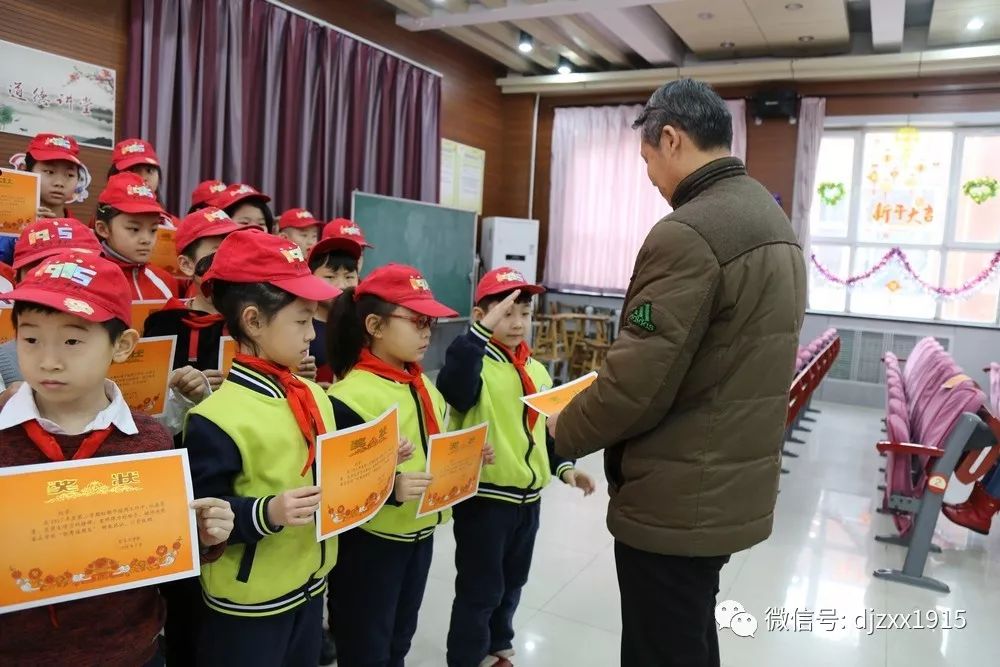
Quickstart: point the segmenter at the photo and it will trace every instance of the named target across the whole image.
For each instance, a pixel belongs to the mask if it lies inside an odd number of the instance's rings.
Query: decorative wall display
[[[980,205],[998,195],[998,180],[990,176],[968,180],[963,186],[963,193],[971,199],[978,205]]]
[[[846,194],[846,186],[841,182],[823,182],[818,185],[817,192],[822,203],[831,206],[835,206],[843,199]]]
[[[57,131],[73,136],[81,145],[109,149],[114,146],[116,78],[114,70],[48,53],[10,42],[0,40],[0,131],[26,136],[33,136],[41,132]]]

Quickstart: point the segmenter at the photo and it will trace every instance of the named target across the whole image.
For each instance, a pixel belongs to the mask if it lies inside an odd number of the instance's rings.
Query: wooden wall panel
[[[67,2],[63,0],[4,0],[2,18],[0,22],[0,39],[20,44],[116,70],[118,90],[116,104],[116,139],[121,138],[120,132],[124,116],[124,90],[127,62],[128,0],[89,0],[85,2]],[[87,166],[94,180],[89,188],[90,195],[87,202],[70,206],[72,213],[85,222],[93,216],[97,197],[104,186],[111,159],[111,150],[83,147],[81,151],[81,159]],[[7,133],[0,133],[0,164],[6,168],[11,154],[24,151],[31,138]],[[53,127],[52,132],[58,132],[61,128]]]
[[[904,80],[825,82],[785,86],[797,90],[801,96],[827,96],[827,114],[832,116],[916,113],[934,113],[994,111],[1000,108],[1000,79],[990,75]],[[767,120],[758,126],[748,114],[747,123],[747,170],[772,192],[780,195],[786,214],[791,212],[797,134],[797,127],[781,120]],[[534,217],[540,220],[539,276],[543,274],[548,235],[552,128],[555,107],[644,103],[652,91],[636,93],[588,94],[542,98],[540,106],[535,181]],[[762,90],[783,88],[778,84],[765,87],[743,86],[719,87],[718,92],[725,98],[747,97]],[[505,172],[529,171],[530,163],[516,160],[505,165]],[[510,206],[517,208],[518,202],[510,202]]]

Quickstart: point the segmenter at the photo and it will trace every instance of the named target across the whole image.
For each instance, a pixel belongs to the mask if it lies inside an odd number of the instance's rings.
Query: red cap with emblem
[[[255,228],[243,228],[226,236],[218,249],[212,265],[203,278],[202,289],[206,295],[211,295],[211,286],[214,280],[238,283],[267,283],[301,298],[313,301],[323,301],[337,297],[342,291],[311,273],[299,246],[281,237],[274,236]]]
[[[158,157],[152,145],[148,142],[141,139],[133,138],[121,141],[115,145],[112,156],[112,166],[119,171],[125,171],[136,165],[144,164],[160,168]]]
[[[374,248],[366,240],[360,227],[353,221],[343,218],[338,218],[327,223],[323,228],[320,241],[310,249],[309,259],[338,250],[343,250],[358,259],[362,255],[364,248]]]
[[[219,180],[214,179],[212,180],[205,180],[199,183],[191,194],[191,206],[205,205],[211,200],[227,189],[227,185],[223,182]]]
[[[178,253],[182,253],[188,246],[203,238],[226,236],[245,227],[233,222],[229,216],[222,210],[214,207],[207,207],[187,215],[178,226],[175,236],[175,246]]]
[[[75,139],[70,136],[48,133],[42,133],[35,136],[29,144],[26,152],[37,161],[51,161],[64,160],[69,161],[79,166],[84,166],[78,157],[79,147]]]
[[[14,254],[13,269],[19,269],[53,255],[72,250],[78,250],[85,254],[90,253],[100,255],[101,246],[93,231],[74,218],[42,218],[23,229],[14,246]]]
[[[282,213],[278,222],[278,231],[290,228],[304,228],[322,225],[322,221],[315,218],[311,212],[306,209],[300,208],[293,208]]]
[[[368,295],[373,295],[387,302],[408,308],[419,314],[431,317],[457,317],[458,313],[447,306],[435,300],[428,283],[418,270],[409,266],[397,264],[389,264],[376,269],[357,286],[354,295],[355,299]]]
[[[256,189],[249,185],[243,184],[232,184],[207,202],[210,205],[221,209],[225,209],[241,201],[249,199],[256,199],[266,202],[270,201],[270,197],[260,192]]]
[[[155,192],[147,185],[139,175],[132,172],[123,172],[113,175],[109,178],[106,186],[98,198],[99,203],[112,207],[126,213],[137,214],[153,213],[163,216],[169,216],[157,200]]]
[[[71,251],[50,257],[38,267],[30,271],[13,291],[2,296],[3,300],[28,302],[44,305],[91,322],[103,322],[113,319],[118,319],[131,326],[131,289],[127,278],[117,265],[99,256]]]
[[[477,285],[474,299],[477,304],[489,296],[519,289],[524,293],[531,294],[540,294],[546,291],[543,286],[527,282],[521,272],[509,267],[501,267],[486,273]]]

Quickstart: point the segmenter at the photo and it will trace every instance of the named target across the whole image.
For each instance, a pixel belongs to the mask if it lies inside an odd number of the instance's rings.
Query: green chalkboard
[[[476,272],[477,214],[427,203],[358,192],[354,192],[352,204],[352,219],[363,229],[366,240],[375,247],[366,250],[362,278],[376,268],[389,263],[401,263],[417,267],[429,283],[436,298],[458,312],[461,318],[471,317],[473,278]]]

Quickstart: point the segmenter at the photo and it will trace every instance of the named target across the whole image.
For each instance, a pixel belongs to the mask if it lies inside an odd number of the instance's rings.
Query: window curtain
[[[349,214],[352,190],[437,202],[439,178],[441,77],[328,27],[261,0],[132,0],[128,72],[125,135],[145,138],[154,144],[164,167],[160,194],[169,210],[182,213],[188,209],[190,192],[199,181],[209,178],[248,183],[272,196],[274,212],[301,205],[326,218]]]
[[[553,126],[549,239],[546,255],[544,281],[551,289],[619,295],[624,293],[633,270],[636,255],[652,226],[672,210],[649,180],[640,153],[640,135],[630,127],[643,107],[639,105],[567,108],[556,108]],[[746,133],[744,100],[726,101],[733,118],[733,155],[745,159]]]
[[[798,131],[794,180],[791,223],[806,256],[809,257],[810,233],[810,212],[816,185],[815,182],[825,119],[825,98],[807,98],[801,99],[797,125]]]

